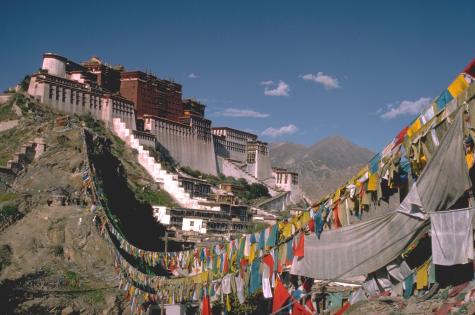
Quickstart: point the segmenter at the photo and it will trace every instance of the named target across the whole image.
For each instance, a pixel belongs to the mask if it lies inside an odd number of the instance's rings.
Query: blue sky
[[[200,99],[207,105],[207,115],[216,127],[225,125],[255,132],[265,141],[290,141],[308,145],[330,135],[338,134],[359,145],[379,151],[401,128],[415,117],[418,110],[445,88],[475,55],[475,1],[467,1],[224,1],[32,1],[9,1],[2,4],[0,64],[0,86],[2,90],[15,84],[26,74],[36,71],[40,67],[42,52],[56,52],[76,61],[83,61],[95,54],[110,64],[123,64],[128,69],[148,70],[163,78],[172,78],[183,85],[184,96]]]

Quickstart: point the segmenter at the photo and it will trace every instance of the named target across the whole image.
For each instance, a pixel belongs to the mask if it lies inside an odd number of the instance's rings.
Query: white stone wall
[[[289,192],[284,192],[267,201],[258,205],[258,207],[267,210],[271,210],[284,211],[291,202],[291,193]]]
[[[68,86],[47,82],[37,82],[37,80],[34,76],[30,82],[30,85],[28,91],[29,94],[43,103],[50,106],[56,110],[68,114],[76,114],[80,115],[90,113],[95,118],[101,121],[103,117],[102,110],[102,97],[95,93],[88,93],[87,91],[77,90]],[[76,96],[71,104],[71,93],[73,89],[75,92],[79,92],[79,104],[76,104]],[[50,89],[51,87],[52,94],[50,98]]]
[[[12,94],[7,93],[5,94],[0,94],[0,104],[6,103],[10,98]]]
[[[76,88],[73,83],[69,86],[65,85],[72,81],[60,79],[58,83],[39,80],[36,76],[32,76],[30,83],[28,93],[37,100],[51,107],[60,112],[68,114],[75,114],[82,115],[88,113],[96,119],[104,121],[107,126],[112,126],[112,118],[119,118],[126,123],[126,127],[136,129],[135,118],[135,114],[131,103],[129,106],[119,105],[118,101],[111,97],[83,89]],[[52,92],[50,98],[50,87]],[[72,92],[74,96],[71,98]],[[65,84],[61,84],[63,81]]]
[[[49,74],[63,78],[66,78],[66,66],[64,61],[60,59],[59,59],[53,55],[51,56],[47,56],[45,55],[43,59],[42,69],[47,70]]]
[[[271,178],[269,177],[273,177],[272,172],[271,162],[269,156],[258,152],[256,154],[256,164],[255,177],[256,177],[261,180],[265,180]]]
[[[204,225],[203,219],[195,218],[183,218],[182,229],[182,231],[192,231],[204,234],[206,233],[206,228]]]
[[[149,131],[156,136],[157,144],[167,150],[174,160],[182,166],[187,166],[207,174],[217,175],[216,159],[213,142],[198,138],[191,127],[185,126],[171,122],[147,118],[145,121],[145,129]]]

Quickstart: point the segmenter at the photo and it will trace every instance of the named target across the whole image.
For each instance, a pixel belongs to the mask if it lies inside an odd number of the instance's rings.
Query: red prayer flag
[[[308,297],[306,301],[306,305],[308,309],[312,312],[315,312],[315,309],[312,303],[311,298],[312,297]]]
[[[274,269],[274,261],[272,255],[268,254],[264,256],[263,255],[262,262],[268,266],[269,266],[270,273],[272,273]]]
[[[310,232],[315,232],[315,225],[314,220],[315,219],[311,218],[308,224],[308,225]]]
[[[229,269],[228,256],[226,253],[224,257],[224,261],[223,272],[226,273],[227,273]]]
[[[400,131],[396,137],[395,142],[395,146],[403,142],[404,138],[405,137],[407,133],[408,127],[406,127]]]
[[[463,71],[463,72],[468,74],[472,76],[473,77],[475,77],[475,60],[474,58],[468,66],[467,64],[467,66]]]
[[[311,278],[303,277],[302,275],[301,279],[303,288],[306,293],[310,292],[313,284],[314,283],[313,278]]]
[[[333,208],[333,212],[335,227],[337,228],[342,226],[340,221],[339,218],[339,201],[336,201],[334,209]]]
[[[350,307],[350,303],[348,302],[347,302],[333,315],[343,315],[348,308]]]
[[[298,302],[295,302],[293,305],[292,311],[292,315],[312,315],[312,313],[306,309],[303,305]]]
[[[211,310],[210,305],[209,298],[208,296],[204,296],[202,303],[202,315],[211,315]]]
[[[274,313],[280,309],[290,297],[289,293],[283,284],[278,280],[277,279],[276,284],[274,291],[274,294],[272,312]]]
[[[303,233],[301,233],[297,245],[294,249],[294,256],[297,257],[304,257],[304,239],[305,237]]]

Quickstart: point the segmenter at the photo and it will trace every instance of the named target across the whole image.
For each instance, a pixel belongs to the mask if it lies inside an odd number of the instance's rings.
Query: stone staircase
[[[181,207],[206,210],[213,210],[199,203],[207,201],[203,198],[193,197],[182,188],[178,179],[178,175],[166,171],[150,154],[148,150],[144,149],[142,145],[139,144],[139,140],[134,136],[133,131],[127,128],[124,122],[121,121],[120,118],[114,118],[112,127],[115,134],[121,139],[130,147],[138,151],[138,161],[155,181],[176,200]]]
[[[41,138],[37,138],[25,144],[21,145],[20,149],[14,154],[14,158],[8,161],[6,166],[0,166],[0,191],[5,191],[9,187],[16,177],[18,175],[25,169],[28,164],[37,159],[42,155],[45,149],[45,141]]]
[[[36,159],[44,152],[45,146],[44,140],[41,138],[36,138],[34,141],[30,141],[26,144],[21,145],[20,149],[14,154],[14,158],[8,161],[6,167],[12,170],[16,175],[20,172],[29,164]]]

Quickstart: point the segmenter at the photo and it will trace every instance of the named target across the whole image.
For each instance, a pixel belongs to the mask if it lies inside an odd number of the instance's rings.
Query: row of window
[[[295,185],[299,184],[298,183],[298,175],[295,174],[277,174],[276,182],[279,184],[284,184],[288,183],[289,177],[289,175],[291,175],[292,184]]]
[[[87,99],[91,108],[93,105],[96,109],[99,106],[100,109],[102,106],[102,97],[83,92],[70,89],[69,98],[68,100],[70,104],[80,105],[85,106]],[[67,95],[67,89],[63,87],[56,86],[49,84],[49,99],[61,100],[61,102],[66,103]],[[113,113],[122,113],[130,115],[133,115],[133,106],[121,101],[113,101]]]
[[[213,134],[220,136],[225,136],[225,137],[243,142],[247,142],[249,140],[257,140],[253,137],[250,137],[246,135],[231,131],[227,130],[214,129],[216,130],[213,130]]]
[[[182,134],[188,135],[192,135],[192,131],[191,128],[183,126],[184,127],[180,126],[157,120],[156,119],[155,124],[156,129],[164,129]]]
[[[246,146],[244,145],[233,142],[215,138],[218,145],[222,146],[226,149],[228,150],[242,153],[246,153]]]

